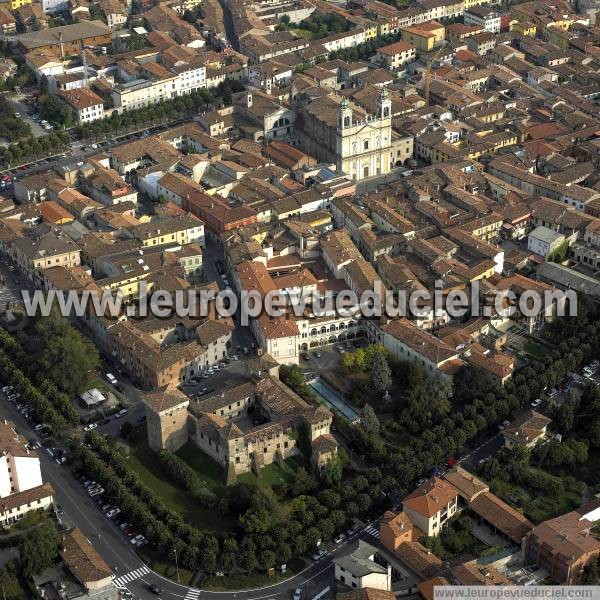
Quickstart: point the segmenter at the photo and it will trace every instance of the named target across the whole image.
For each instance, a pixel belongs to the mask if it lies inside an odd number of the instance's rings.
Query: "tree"
[[[380,424],[377,416],[375,412],[372,407],[367,403],[363,408],[361,421],[362,425],[367,432],[371,434],[378,434],[380,429]]]
[[[53,95],[42,95],[38,102],[38,108],[39,114],[52,123],[66,129],[73,127],[74,123],[74,115],[72,110],[59,96]]]
[[[24,572],[28,579],[40,573],[53,564],[57,557],[60,544],[60,537],[54,524],[51,520],[46,520],[39,526],[24,536],[19,549]]]
[[[17,566],[14,561],[9,561],[0,571],[0,587],[3,592],[3,599],[8,600],[26,600],[27,598],[20,583],[17,568]]]
[[[382,353],[378,353],[374,356],[370,376],[370,382],[374,389],[380,393],[383,393],[391,388],[392,384],[391,371],[385,355]]]
[[[56,305],[47,317],[39,316],[35,325],[35,332],[40,338],[39,347],[33,350],[38,356],[40,371],[48,378],[52,380],[59,389],[72,396],[84,391],[89,382],[90,376],[90,371],[96,369],[99,363],[99,355],[95,346],[81,336],[59,312]]]

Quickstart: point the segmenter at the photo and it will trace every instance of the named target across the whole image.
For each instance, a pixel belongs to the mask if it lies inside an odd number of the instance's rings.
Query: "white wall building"
[[[335,571],[335,581],[357,590],[368,588],[391,591],[391,565],[379,557],[376,548],[359,539],[358,547],[349,554],[334,559]]]

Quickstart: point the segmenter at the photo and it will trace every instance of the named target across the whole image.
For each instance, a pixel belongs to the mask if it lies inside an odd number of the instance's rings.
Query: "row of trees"
[[[384,46],[395,42],[400,39],[400,34],[388,34],[353,47],[339,50],[330,53],[329,60],[340,59],[350,62],[361,60],[367,60],[376,53],[377,49]]]
[[[163,449],[158,455],[161,465],[171,478],[176,483],[191,493],[204,506],[210,508],[215,506],[216,502],[216,496],[207,488],[197,472],[178,456]]]
[[[71,139],[67,132],[52,132],[52,133],[38,137],[31,137],[25,138],[16,143],[11,143],[6,147],[0,146],[0,162],[3,166],[8,167],[24,163],[64,151],[71,144]]]
[[[187,95],[180,96],[141,108],[120,113],[115,111],[109,118],[94,121],[90,123],[82,124],[77,127],[77,134],[84,139],[101,139],[144,127],[150,126],[190,115],[199,109],[205,109],[215,102],[215,96],[210,89],[199,89]],[[226,98],[224,86],[222,98]]]
[[[75,443],[74,453],[86,473],[104,487],[107,498],[119,506],[122,512],[133,525],[144,534],[153,546],[159,548],[172,559],[177,555],[179,564],[192,571],[202,567],[209,571],[216,570],[219,545],[217,539],[213,536],[196,530],[162,502],[153,491],[146,487],[136,473],[132,472],[122,454],[101,435],[89,434],[86,439],[87,445]]]
[[[23,350],[16,340],[5,331],[0,328],[0,377],[4,383],[10,383],[21,395],[22,399],[30,405],[44,422],[51,426],[55,432],[63,431],[79,424],[79,416],[69,397],[59,391],[51,381],[41,378],[39,388],[32,383],[30,376],[26,375],[19,367],[30,358]]]
[[[28,123],[16,115],[14,108],[6,96],[0,94],[0,129],[2,137],[5,137],[10,143],[21,139],[30,137],[32,134],[31,129]]]
[[[125,458],[105,437],[92,433],[87,436],[86,445],[77,444],[75,452],[85,472],[103,486],[109,499],[120,507],[126,518],[142,531],[153,545],[165,549],[172,559],[176,550],[180,564],[191,570],[201,568],[210,574],[218,568],[229,573],[240,571],[248,573],[273,567],[286,562],[292,557],[316,550],[318,540],[329,541],[348,524],[353,517],[363,516],[374,510],[381,511],[385,498],[380,484],[382,477],[378,468],[355,478],[352,483],[344,484],[339,480],[334,488],[324,481],[319,484],[313,475],[301,468],[292,486],[297,494],[284,509],[275,492],[268,488],[260,488],[242,483],[228,487],[217,508],[220,513],[230,515],[235,523],[234,531],[219,538],[199,532],[174,513],[131,471]],[[167,460],[173,463],[173,473],[182,466],[176,467],[171,455]],[[313,492],[315,496],[304,495]]]

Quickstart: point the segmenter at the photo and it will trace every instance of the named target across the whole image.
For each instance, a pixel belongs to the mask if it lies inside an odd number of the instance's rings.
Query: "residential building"
[[[565,236],[555,231],[543,226],[539,226],[529,233],[528,238],[528,250],[546,259],[565,243]]]
[[[459,492],[451,484],[444,480],[434,476],[405,497],[402,504],[403,511],[413,524],[428,536],[437,536],[447,521],[457,513]]]
[[[67,103],[72,110],[78,123],[84,123],[104,118],[104,108],[102,98],[87,88],[78,88],[73,90],[60,90],[58,95]]]
[[[495,10],[487,6],[477,5],[465,10],[463,16],[465,25],[471,25],[482,26],[487,31],[491,33],[500,33],[500,14]]]
[[[40,460],[36,452],[29,449],[27,440],[17,433],[14,424],[5,420],[0,423],[0,445],[2,449],[2,455],[0,459],[0,525],[7,526],[23,518],[28,512],[48,509],[53,503],[54,490],[50,484],[43,482],[40,465]]]
[[[513,421],[509,426],[502,430],[502,436],[504,440],[504,445],[508,448],[512,448],[516,446],[522,446],[530,448],[547,438],[548,429],[551,419],[533,410],[529,410]]]
[[[580,516],[577,512],[573,511],[555,518],[547,520],[536,526],[528,533],[523,543],[523,553],[527,564],[544,569],[552,580],[563,585],[573,585],[579,583],[584,568],[600,557],[600,543],[591,532],[594,523]]]
[[[392,566],[379,557],[377,549],[362,540],[358,540],[358,545],[348,554],[334,558],[334,572],[335,580],[344,586],[358,590],[367,588],[391,591],[391,574]]]

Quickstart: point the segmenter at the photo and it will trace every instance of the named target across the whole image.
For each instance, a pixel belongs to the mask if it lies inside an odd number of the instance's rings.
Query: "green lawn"
[[[536,359],[540,359],[551,350],[548,347],[534,338],[529,335],[523,345],[523,351],[532,357]]]
[[[226,481],[226,475],[224,469],[215,461],[199,448],[191,442],[187,442],[183,447],[179,449],[176,453],[180,458],[186,461],[189,466],[196,470],[208,488],[218,495],[222,495]]]
[[[212,531],[219,531],[230,530],[232,526],[231,520],[218,515],[216,511],[204,508],[185,490],[169,482],[169,476],[160,466],[153,451],[148,447],[146,441],[131,437],[131,452],[128,460],[132,469],[137,472],[145,484],[162,498],[167,505],[179,513],[193,525],[199,528]]]
[[[568,512],[572,510],[581,504],[581,498],[576,494],[567,490],[562,494],[556,497],[552,497],[543,495],[536,495],[530,490],[514,483],[508,483],[499,479],[494,479],[491,483],[490,487],[494,494],[521,512],[534,523],[538,523],[543,521]]]
[[[205,579],[200,583],[203,589],[215,591],[242,590],[248,590],[275,584],[290,578],[304,569],[308,565],[301,559],[292,559],[286,566],[287,568],[285,573],[281,573],[277,567],[272,577],[265,574],[245,574],[241,573],[229,575],[224,577],[211,576]]]
[[[237,481],[251,485],[272,487],[292,482],[294,478],[296,470],[302,465],[302,457],[291,457],[286,460],[283,468],[275,463],[265,466],[261,471],[259,479],[252,471],[238,476]]]
[[[142,547],[139,551],[143,558],[145,563],[149,565],[151,569],[163,576],[187,586],[191,585],[194,574],[193,573],[182,568],[179,568],[179,579],[177,576],[177,567],[172,563],[164,561],[164,557],[160,551],[154,550],[152,551]]]

